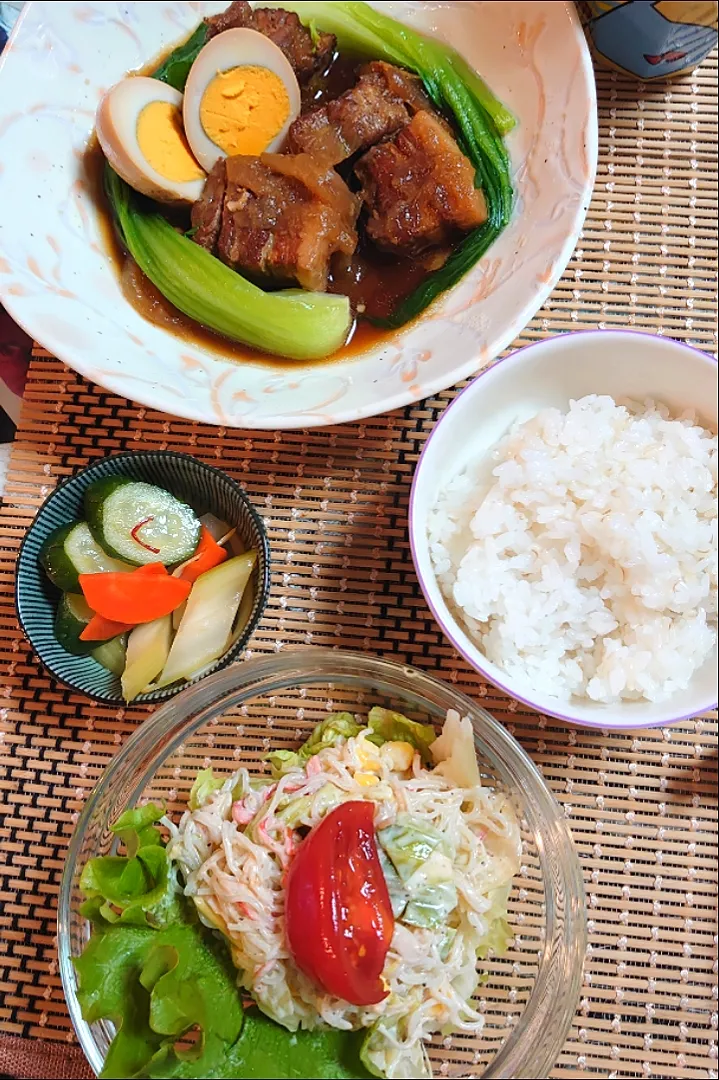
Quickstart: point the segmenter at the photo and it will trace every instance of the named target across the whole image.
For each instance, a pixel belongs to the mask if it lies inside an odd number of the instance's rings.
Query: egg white
[[[146,76],[130,76],[112,87],[104,96],[97,110],[96,129],[99,141],[105,155],[113,169],[134,189],[157,201],[169,203],[193,203],[201,197],[205,182],[203,178],[183,183],[170,180],[155,170],[146,159],[139,144],[137,133],[139,116],[146,106],[155,101],[170,103],[182,111],[183,95],[169,85]]]
[[[213,38],[200,52],[191,69],[185,89],[183,109],[184,124],[187,138],[194,155],[208,173],[219,159],[226,156],[225,152],[209,138],[203,127],[200,115],[201,103],[208,86],[219,73],[243,66],[255,66],[269,70],[281,79],[289,96],[290,110],[286,123],[276,137],[265,148],[268,153],[282,150],[290,127],[301,111],[301,92],[295,72],[282,50],[267,37],[250,28],[238,28],[226,31]]]

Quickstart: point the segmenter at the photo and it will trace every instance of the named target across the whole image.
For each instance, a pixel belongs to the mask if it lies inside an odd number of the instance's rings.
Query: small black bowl
[[[193,507],[199,515],[211,513],[237,530],[246,546],[258,552],[258,564],[254,576],[255,603],[245,631],[237,643],[204,674],[209,674],[231,664],[242,652],[261,619],[270,592],[270,548],[264,524],[238,483],[226,474],[189,455],[168,451],[140,451],[106,458],[91,465],[59,485],[41,507],[22,544],[17,563],[15,599],[20,625],[35,652],[52,676],[72,689],[103,703],[124,705],[119,678],[90,658],[71,655],[55,640],[54,623],[59,594],[47,578],[39,562],[40,551],[45,540],[56,528],[83,517],[83,500],[86,489],[95,481],[114,476],[128,477],[164,488]],[[132,705],[148,705],[168,700],[191,684],[186,683],[142,695]]]

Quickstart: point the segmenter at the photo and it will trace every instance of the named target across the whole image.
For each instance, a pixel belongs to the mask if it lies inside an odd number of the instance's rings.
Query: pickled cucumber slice
[[[80,640],[80,636],[93,617],[93,613],[82,595],[64,594],[58,606],[55,622],[55,633],[59,644],[70,653],[77,656],[87,656],[92,654],[97,647],[97,642],[84,642]]]
[[[44,543],[40,552],[40,562],[52,583],[63,592],[76,594],[80,592],[78,576],[83,573],[126,572],[132,571],[132,567],[109,556],[96,541],[88,525],[84,522],[73,522],[55,530]]]
[[[127,635],[122,635],[104,643],[94,649],[91,655],[94,660],[107,670],[119,677],[123,674],[126,664],[127,642]]]
[[[165,490],[150,484],[121,477],[115,477],[98,481],[90,486],[85,493],[85,511],[89,526],[97,542],[114,557],[138,565],[161,563],[169,566],[186,561],[195,553],[200,539],[201,527],[200,521],[192,509]]]

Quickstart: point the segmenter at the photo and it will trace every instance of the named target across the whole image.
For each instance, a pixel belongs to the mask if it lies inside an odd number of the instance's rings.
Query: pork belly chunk
[[[475,187],[475,169],[441,119],[426,111],[421,111],[390,140],[369,150],[356,164],[356,172],[362,184],[362,197],[368,210],[367,234],[381,250],[406,255],[419,254],[431,248],[449,245],[487,220],[486,202],[482,191]]]
[[[415,115],[418,111],[426,111],[433,112],[434,108],[426,92],[422,81],[420,77],[406,70],[382,61],[371,61],[360,70],[360,77],[371,77],[381,83],[388,94],[404,102],[411,116]]]
[[[366,150],[400,130],[419,109],[431,109],[431,105],[422,88],[421,80],[407,72],[382,62],[373,62],[361,68],[356,85],[335,100],[297,118],[289,130],[288,149],[291,153],[306,153],[329,165],[336,166],[359,152]]]
[[[229,29],[240,28],[251,28],[271,39],[283,52],[293,67],[300,82],[307,82],[316,72],[325,69],[336,49],[336,38],[332,34],[318,33],[314,40],[309,29],[303,26],[297,14],[280,9],[260,8],[254,10],[246,0],[237,0],[224,12],[206,19],[209,39]]]
[[[192,206],[191,221],[194,232],[193,238],[196,243],[210,251],[214,251],[220,234],[227,184],[227,172],[224,159],[220,159],[208,175],[202,197]]]
[[[306,155],[265,154],[260,157],[236,156],[218,162],[208,179],[204,196],[193,209],[193,224],[199,229],[194,239],[206,246],[216,222],[216,193],[223,191],[220,223],[210,246],[225,263],[242,274],[263,284],[296,285],[312,291],[326,291],[332,258],[337,254],[351,257],[357,246],[356,224],[360,203],[335,171],[317,163]]]
[[[204,20],[208,30],[208,40],[230,29],[252,27],[253,11],[251,4],[245,0],[235,0],[225,11],[209,17]]]

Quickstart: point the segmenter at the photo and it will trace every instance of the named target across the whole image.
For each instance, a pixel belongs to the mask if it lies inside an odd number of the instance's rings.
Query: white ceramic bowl
[[[519,123],[508,142],[515,174],[518,203],[514,221],[473,271],[423,318],[388,341],[346,360],[318,365],[230,360],[193,341],[187,342],[144,320],[125,300],[109,258],[83,161],[102,91],[186,37],[204,16],[227,8],[225,3],[46,1],[29,3],[0,64],[0,301],[31,335],[86,378],[124,397],[179,416],[218,425],[251,428],[306,428],[355,420],[419,401],[479,371],[513,341],[554,288],[571,256],[589,204],[597,161],[596,95],[592,66],[575,5],[568,0],[540,4],[533,0],[377,3],[373,6],[454,43],[514,113]]]
[[[515,422],[527,421],[545,407],[555,406],[566,410],[570,401],[591,394],[605,394],[621,399],[653,399],[667,405],[674,414],[692,408],[706,428],[717,431],[717,364],[709,355],[663,337],[624,331],[598,331],[562,335],[534,344],[499,362],[474,381],[446,411],[427,442],[414,478],[410,514],[410,533],[414,562],[424,594],[434,616],[455,647],[473,668],[508,694],[542,712],[580,725],[606,729],[630,729],[667,724],[706,712],[716,705],[717,651],[695,676],[688,690],[662,703],[636,702],[608,706],[577,699],[567,702],[540,693],[511,677],[487,659],[449,609],[434,573],[428,544],[427,521],[438,491],[470,461],[489,452]]]

